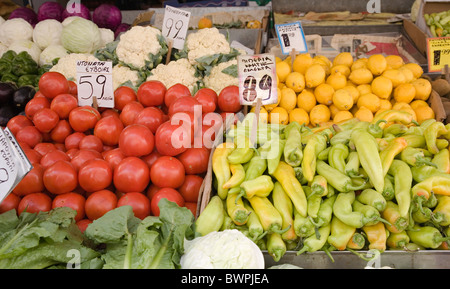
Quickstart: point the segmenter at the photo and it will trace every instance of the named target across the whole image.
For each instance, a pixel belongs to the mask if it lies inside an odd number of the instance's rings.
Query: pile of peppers
[[[226,139],[214,149],[211,162],[214,178],[214,196],[198,218],[197,229],[203,234],[213,231],[238,229],[271,255],[275,261],[279,261],[287,251],[297,251],[298,255],[308,252],[323,251],[334,261],[330,252],[348,250],[364,258],[358,251],[363,250],[377,250],[381,253],[387,250],[404,250],[411,251],[431,249],[448,250],[450,242],[450,125],[431,119],[418,124],[409,113],[395,110],[389,110],[379,114],[372,122],[364,122],[354,119],[323,127],[309,128],[294,122],[287,125],[277,125],[260,123],[254,128],[255,113],[250,113],[240,122],[226,132]]]

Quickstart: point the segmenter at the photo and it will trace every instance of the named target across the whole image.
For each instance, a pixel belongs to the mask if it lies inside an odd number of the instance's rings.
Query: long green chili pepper
[[[377,120],[375,123],[371,123],[368,128],[367,130],[373,137],[377,138],[381,138],[383,135],[383,128],[380,127],[380,123],[387,123],[387,121],[383,119],[379,119],[381,120]]]
[[[236,225],[244,225],[248,220],[250,213],[245,207],[242,199],[238,199],[238,195],[236,194],[229,194],[227,195],[226,204],[226,209],[228,213],[228,214]]]
[[[446,149],[441,149],[438,153],[434,155],[431,161],[431,163],[435,164],[438,169],[445,173],[450,173],[450,153],[449,148],[444,148]]]
[[[223,184],[222,188],[225,189],[230,189],[230,188],[238,186],[244,181],[245,177],[245,172],[244,167],[240,164],[230,164],[230,170],[232,175],[228,181]]]
[[[387,174],[385,177],[385,181],[383,190],[382,195],[386,201],[389,201],[394,199],[395,197],[395,190],[394,185],[392,180],[391,182],[391,177]]]
[[[284,149],[283,154],[285,162],[294,167],[299,166],[303,158],[303,149],[301,139],[301,125],[295,121],[288,124],[284,131],[286,139],[286,143]]]
[[[267,160],[259,155],[254,155],[250,161],[248,163],[245,173],[244,181],[252,180],[257,178],[258,177],[263,175],[267,168]],[[229,189],[227,193],[240,193],[241,189],[239,185],[234,187]]]
[[[228,156],[227,159],[230,165],[231,164],[242,164],[247,162],[250,161],[254,154],[254,149],[253,145],[250,140],[247,136],[239,136],[235,139],[235,143],[236,147]]]
[[[350,191],[359,190],[365,187],[367,185],[365,184],[357,186],[352,183],[352,179],[326,163],[322,161],[317,161],[317,173],[322,176],[326,178],[327,182],[337,190],[340,192],[346,192]]]
[[[277,262],[283,257],[287,250],[286,245],[286,244],[281,237],[282,236],[278,233],[269,233],[267,237],[267,248],[268,254],[272,257],[275,262]]]
[[[317,227],[317,228],[321,227],[330,223],[333,215],[333,206],[337,196],[335,193],[333,196],[328,197],[323,200],[318,211],[317,216],[316,218],[310,218],[313,225]]]
[[[407,219],[409,215],[410,206],[411,202],[411,189],[413,180],[411,171],[408,165],[404,162],[400,160],[394,160],[391,165],[389,171],[390,175],[394,176],[395,199],[396,199],[399,208],[400,214],[403,218]]]
[[[444,135],[448,133],[447,129],[443,123],[441,122],[434,122],[424,129],[423,134],[424,137],[426,142],[426,145],[429,151],[433,154],[438,154],[439,150],[437,143],[437,138],[442,135]]]
[[[442,216],[440,222],[438,222],[439,225],[443,227],[448,226],[450,225],[450,196],[439,195],[438,197],[437,195],[438,203],[434,210],[433,209],[433,214],[439,214]]]
[[[301,167],[294,167],[293,170],[294,168],[295,175],[297,179],[300,183],[301,185],[305,185],[309,182],[304,178],[303,174],[302,169]]]
[[[355,200],[352,204],[352,208],[354,212],[359,212],[363,214],[366,219],[367,220],[364,226],[371,226],[376,224],[379,222],[385,223],[389,225],[391,225],[390,223],[382,218],[378,210],[371,206],[370,205],[366,205],[362,203],[357,200]]]
[[[316,218],[318,214],[322,200],[322,196],[318,194],[313,193],[311,187],[307,186],[304,186],[303,189],[306,195],[308,201],[307,202],[307,215],[313,218]]]
[[[419,183],[430,177],[434,176],[443,175],[444,173],[435,167],[433,166],[427,165],[423,165],[421,166],[414,166],[410,167],[413,178],[416,183]]]
[[[394,135],[396,137],[401,136],[407,132],[409,127],[404,124],[400,123],[394,123],[390,125],[384,127],[383,132],[383,136],[390,134]]]
[[[244,202],[244,206],[250,213],[247,220],[246,225],[248,228],[249,234],[251,239],[256,242],[258,240],[264,237],[267,233],[263,228],[258,216],[256,214],[251,206],[246,202]]]
[[[313,235],[307,238],[303,241],[303,247],[297,252],[297,256],[305,252],[314,252],[319,250],[326,244],[328,237],[330,233],[331,226],[329,224],[318,229],[318,233],[319,237],[318,239],[316,235]]]
[[[435,193],[433,192],[432,192],[429,197],[427,201],[423,202],[422,205],[424,207],[432,208],[436,207],[438,203],[438,199]]]
[[[254,179],[245,181],[240,184],[241,190],[236,199],[236,201],[243,197],[249,199],[255,196],[262,197],[268,197],[274,188],[274,184],[271,177],[267,175],[263,175]]]
[[[404,249],[406,245],[410,242],[410,239],[406,231],[403,231],[399,233],[390,233],[386,241],[386,245],[391,249]]]
[[[386,225],[386,227],[389,231],[393,233],[397,233],[405,230],[408,226],[408,219],[406,219],[400,216],[400,213],[397,204],[391,201],[388,201],[385,210],[380,215],[392,225]]]
[[[291,227],[285,232],[281,235],[282,239],[286,241],[294,241],[297,237],[294,228],[294,220],[293,207],[292,203],[290,199],[279,182],[275,182],[274,187],[272,193],[272,198],[274,206],[278,210],[282,217],[283,221],[283,228]]]
[[[324,135],[320,134],[314,134],[307,143],[304,149],[304,156],[301,165],[302,170],[305,178],[308,182],[312,181],[316,171],[317,156],[322,150],[326,149],[327,145],[327,139]]]
[[[366,241],[365,237],[360,233],[356,231],[352,236],[348,243],[347,244],[346,249],[360,250],[364,248]]]
[[[358,195],[357,195],[356,199],[360,202],[366,205],[369,205],[373,207],[379,211],[379,212],[383,211],[386,207],[386,200],[381,193],[378,192],[372,189],[365,189]]]
[[[331,146],[331,148],[328,155],[328,162],[330,166],[338,170],[343,173],[345,173],[346,160],[349,154],[349,149],[347,145],[341,144],[338,144]]]
[[[328,156],[331,148],[330,146],[320,152],[317,157],[318,160],[327,161],[328,161]]]
[[[333,211],[334,215],[347,225],[357,228],[361,228],[367,223],[371,221],[371,219],[364,216],[361,212],[353,211],[352,205],[355,200],[355,194],[354,190],[349,192],[341,193],[338,194],[336,199],[333,205]]]
[[[407,232],[412,242],[416,244],[425,248],[435,249],[439,247],[441,243],[445,241],[450,240],[450,236],[444,237],[438,229],[434,227],[430,226],[423,226],[415,225],[413,230],[408,230]]]
[[[430,208],[426,207],[424,208],[422,208],[422,210],[417,209],[412,212],[411,215],[415,223],[417,223],[421,224],[430,221],[432,218],[433,212]]]
[[[311,222],[311,218],[303,216],[294,208],[294,230],[297,236],[301,238],[305,238],[310,236],[314,234],[315,232],[315,225]]]
[[[333,128],[338,131],[330,140],[330,145],[332,146],[339,143],[346,144],[346,146],[349,142],[351,138],[352,131],[359,128],[363,129],[367,129],[371,123],[367,122],[357,122],[350,130],[349,128],[341,130],[340,130],[335,127],[340,127],[334,123]]]
[[[380,152],[380,157],[382,165],[383,171],[383,179],[386,174],[391,166],[392,163],[395,157],[404,150],[407,146],[407,142],[401,137],[397,137],[391,141],[387,147]]]
[[[356,227],[350,226],[342,222],[339,218],[335,217],[333,217],[331,221],[331,230],[330,234],[327,239],[328,243],[338,250],[342,251],[346,249],[348,243],[351,239],[356,231]]]
[[[326,178],[320,175],[315,175],[313,179],[313,180],[309,186],[311,191],[311,193],[308,197],[308,194],[307,197],[309,200],[310,196],[317,195],[318,195],[321,197],[326,196],[328,192],[328,184]]]
[[[423,149],[407,146],[400,154],[400,159],[408,164],[408,165],[413,166],[417,166],[428,165],[436,167],[438,166],[432,162],[427,158],[425,154],[427,151]]]
[[[345,165],[345,174],[352,178],[358,177],[362,177],[361,176],[359,173],[360,163],[358,153],[355,151],[351,151],[348,155],[347,161]]]
[[[287,141],[282,139],[276,140],[278,139],[274,139],[270,141],[271,144],[269,153],[267,154],[267,158],[268,170],[269,174],[273,174],[274,172],[277,168],[280,162],[284,149],[286,142]]]

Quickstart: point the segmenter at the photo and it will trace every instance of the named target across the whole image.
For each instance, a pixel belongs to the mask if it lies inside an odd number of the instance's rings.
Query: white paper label
[[[93,103],[93,98],[96,98],[98,107],[113,108],[114,106],[114,95],[112,71],[112,61],[77,61],[77,79],[78,101],[79,106],[89,105],[90,107]]]
[[[162,27],[162,35],[168,40],[173,41],[173,47],[177,49],[183,49],[186,38],[191,12],[172,7],[167,5],[165,9],[164,17]]]
[[[296,52],[301,53],[305,53],[308,51],[305,37],[300,21],[295,22],[283,24],[275,24],[276,31],[281,48],[283,54],[287,55],[288,54],[295,49]]]

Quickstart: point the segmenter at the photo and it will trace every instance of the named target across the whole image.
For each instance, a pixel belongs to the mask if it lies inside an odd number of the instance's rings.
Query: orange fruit
[[[435,118],[435,114],[433,110],[430,106],[429,106],[422,105],[415,108],[414,111],[416,115],[416,119],[419,124],[425,120],[429,119],[433,119]]]
[[[212,27],[212,23],[211,19],[210,19],[206,17],[203,17],[199,19],[198,24],[198,28],[201,29],[206,28],[210,28]]]
[[[322,104],[318,104],[311,110],[310,115],[310,121],[311,125],[316,126],[329,121],[331,116],[330,110],[327,105]]]

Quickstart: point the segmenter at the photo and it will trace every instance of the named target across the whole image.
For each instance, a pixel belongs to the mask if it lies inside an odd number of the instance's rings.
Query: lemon
[[[343,89],[348,91],[352,97],[354,105],[357,101],[357,98],[358,100],[360,94],[358,90],[355,86],[351,85],[346,85]]]
[[[410,83],[415,87],[416,93],[416,94],[414,99],[418,100],[422,100],[426,101],[430,97],[432,90],[432,86],[429,80],[428,80],[424,78],[418,78],[414,80]]]
[[[356,87],[359,92],[360,96],[361,95],[369,93],[373,93],[372,92],[371,84],[361,84]]]
[[[414,111],[416,115],[416,119],[419,124],[425,120],[430,119],[434,119],[435,117],[435,113],[433,109],[427,105],[421,105],[423,106],[418,106]]]
[[[317,87],[320,84],[325,82],[326,73],[325,70],[321,64],[315,63],[308,67],[305,73],[305,77],[306,87],[311,88]]]
[[[313,57],[313,62],[321,63],[323,64],[330,69],[333,64],[332,63],[329,58],[323,55],[317,55]]]
[[[311,110],[317,103],[316,99],[312,90],[310,89],[305,89],[300,93],[298,94],[297,99],[297,107],[303,109],[309,113]]]
[[[305,74],[306,70],[313,62],[313,60],[310,54],[311,53],[303,53],[296,56],[293,63],[292,68],[293,71]]]
[[[380,76],[375,77],[371,84],[371,88],[372,92],[380,98],[384,99],[388,99],[391,95],[393,88],[392,81],[388,78],[384,76],[380,75]]]
[[[372,93],[368,93],[366,94],[360,95],[360,96],[357,102],[357,106],[360,108],[363,106],[367,108],[373,113],[374,113],[378,110],[379,110],[381,104],[380,103],[380,98],[374,94]]]
[[[346,86],[347,84],[347,77],[344,75],[338,72],[339,73],[334,73],[328,76],[326,80],[326,83],[331,85],[335,90],[340,89]]]
[[[276,74],[278,76],[279,80],[280,83],[284,83],[287,77],[291,72],[291,68],[289,64],[285,61],[281,61],[275,64]]]
[[[349,111],[339,111],[335,116],[333,119],[333,122],[338,123],[346,120],[351,119],[354,117],[352,113]]]
[[[381,75],[385,70],[387,66],[387,62],[385,58],[382,54],[375,54],[368,57],[367,66],[367,67],[372,73],[375,76]]]
[[[269,114],[269,123],[274,124],[288,124],[289,120],[289,116],[288,113],[285,108],[280,107],[276,107],[270,111]]]
[[[259,114],[259,118],[260,122],[264,123],[268,123],[268,114],[267,110],[263,107],[261,107],[260,110]],[[257,107],[253,106],[250,111],[251,112],[255,112],[256,108]]]
[[[334,65],[332,66],[330,71],[331,75],[332,75],[336,73],[340,73],[346,77],[348,77],[350,75],[350,71],[351,72],[349,67],[345,65],[341,64],[337,65]]]
[[[397,69],[403,74],[405,78],[405,82],[410,82],[414,80],[415,78],[412,71],[407,68],[403,66]]]
[[[382,75],[388,78],[392,81],[393,88],[397,87],[399,84],[407,82],[406,81],[405,76],[402,74],[400,70],[396,69],[386,69],[383,73]]]
[[[335,91],[333,87],[329,84],[325,83],[322,83],[317,86],[314,90],[314,95],[318,103],[326,105],[330,105],[332,102],[333,95]]]
[[[285,83],[287,87],[292,89],[297,93],[301,92],[305,87],[305,78],[303,74],[302,73],[293,71],[294,72],[289,73],[285,81]]]
[[[422,106],[429,106],[427,102],[423,100],[413,100],[410,104],[410,106],[414,111],[417,107]]]
[[[351,53],[349,52],[341,52],[333,59],[332,64],[335,65],[344,65],[350,68],[353,63],[353,57]]]
[[[358,85],[363,84],[367,84],[371,83],[373,79],[373,75],[371,71],[367,68],[357,68],[359,69],[352,70],[348,78],[349,80]]]
[[[310,124],[309,116],[308,112],[301,108],[295,108],[289,112],[289,122],[297,121],[299,124],[303,124],[306,126]]]
[[[401,102],[410,103],[414,98],[416,94],[415,86],[410,83],[403,83],[401,84],[400,84],[394,89],[393,96],[396,102]]]
[[[328,106],[330,111],[330,116],[333,120],[335,116],[340,110],[335,106],[337,105],[332,104]]]
[[[339,89],[334,92],[332,100],[334,105],[340,110],[347,110],[347,111],[351,109],[354,103],[353,102],[353,98],[349,92],[347,90],[343,89]]]
[[[281,90],[281,99],[278,105],[278,106],[282,107],[288,111],[286,112],[289,112],[296,107],[297,101],[297,97],[296,93],[292,88],[286,87],[282,89]]]
[[[388,55],[384,58],[386,58],[388,68],[396,69],[402,67],[400,66],[404,65],[404,62],[402,57],[397,55]]]
[[[360,107],[359,108],[355,113],[354,116],[355,117],[361,121],[371,122],[372,121],[374,116],[371,110],[364,106]]]
[[[411,70],[413,72],[414,78],[418,78],[422,76],[423,72],[423,71],[422,67],[418,64],[413,62],[411,62],[403,65],[403,67],[404,67]]]
[[[327,106],[323,104],[317,104],[311,111],[309,116],[311,125],[316,126],[329,121],[331,116],[330,110],[329,110],[328,106]]]
[[[280,88],[277,88],[277,103],[264,105],[264,109],[265,108],[267,112],[269,112],[279,105],[279,104],[281,100],[282,95],[281,90]]]
[[[361,58],[356,60],[355,60],[350,68],[351,70],[352,71],[361,68],[367,68],[367,66],[368,58]]]

